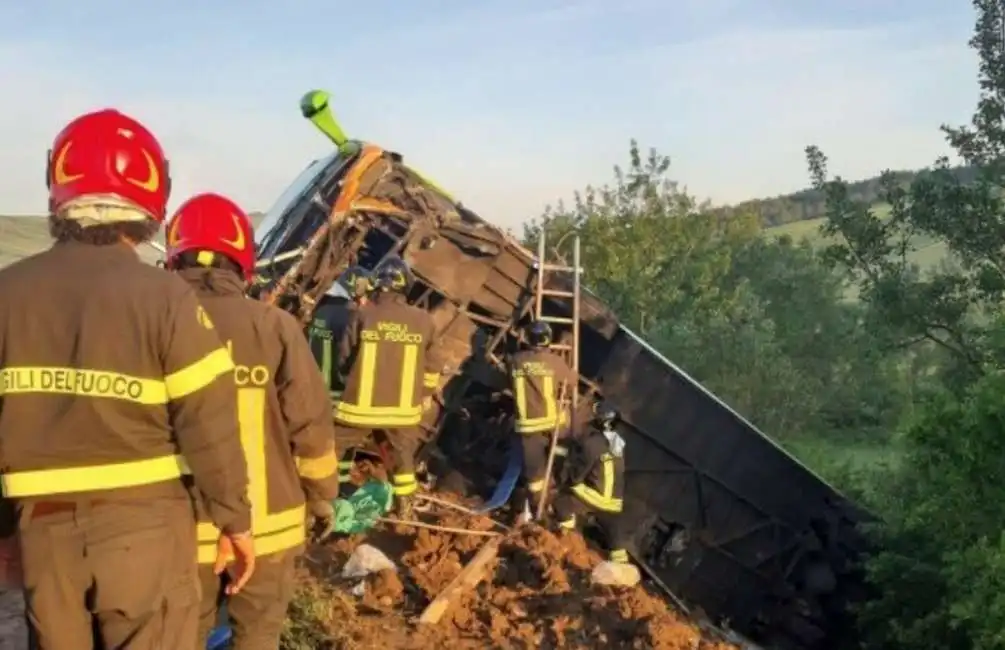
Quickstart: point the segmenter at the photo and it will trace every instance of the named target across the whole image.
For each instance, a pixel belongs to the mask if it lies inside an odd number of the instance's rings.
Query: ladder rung
[[[563,317],[549,316],[542,316],[538,319],[545,322],[553,323],[564,324],[575,324],[575,319]]]
[[[549,346],[550,349],[555,350],[570,351],[572,350],[572,346],[568,344],[553,344]]]
[[[577,271],[576,267],[546,263],[543,265],[543,271],[575,273]],[[536,271],[542,267],[538,262],[534,262],[533,267]],[[582,267],[578,271],[582,272]]]
[[[566,298],[574,298],[577,294],[574,292],[558,290],[549,290],[545,289],[540,291],[541,295],[546,296]]]

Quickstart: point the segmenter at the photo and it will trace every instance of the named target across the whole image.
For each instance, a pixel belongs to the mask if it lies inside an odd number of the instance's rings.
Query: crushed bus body
[[[863,582],[858,560],[866,545],[856,526],[870,517],[673,363],[624,326],[596,296],[584,291],[580,308],[580,394],[610,399],[622,413],[622,433],[628,442],[626,512],[636,522],[633,554],[668,588],[688,603],[759,643],[780,648],[837,648],[850,625],[845,605],[863,596]],[[300,109],[335,144],[335,151],[307,167],[267,215],[258,236],[259,273],[257,295],[293,313],[306,327],[319,303],[339,299],[328,294],[339,274],[354,263],[372,269],[387,253],[399,253],[411,266],[417,280],[408,299],[431,313],[446,366],[435,404],[423,423],[430,438],[425,451],[461,464],[476,460],[485,474],[501,474],[510,418],[496,398],[508,385],[500,363],[515,344],[531,309],[536,259],[519,241],[479,217],[407,165],[400,154],[346,138],[328,110],[326,93],[307,94]],[[564,278],[555,275],[547,282],[560,289]]]

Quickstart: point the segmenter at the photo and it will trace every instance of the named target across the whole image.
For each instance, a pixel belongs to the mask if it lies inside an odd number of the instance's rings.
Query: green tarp
[[[347,499],[337,499],[334,503],[334,527],[333,532],[344,534],[354,534],[363,532],[370,529],[376,524],[378,519],[390,510],[393,500],[392,486],[388,483],[370,478],[364,485],[359,488]]]

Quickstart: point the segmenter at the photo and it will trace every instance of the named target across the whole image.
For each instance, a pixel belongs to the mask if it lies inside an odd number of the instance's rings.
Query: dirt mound
[[[689,649],[727,650],[735,646],[702,638],[702,633],[642,586],[631,588],[598,587],[590,584],[590,571],[604,559],[577,533],[557,535],[534,525],[506,533],[485,581],[459,598],[435,626],[414,623],[425,607],[460,573],[463,567],[490,538],[386,526],[363,536],[342,539],[310,549],[303,590],[328,601],[331,616],[321,625],[329,637],[315,647],[336,649],[449,647],[479,649],[590,648],[674,650]],[[365,591],[361,598],[350,594],[359,581],[345,582],[338,574],[354,548],[364,541],[382,550],[399,565],[399,572],[386,571],[367,577]],[[491,519],[442,510],[424,515],[422,520],[436,525],[482,531],[501,530]],[[302,647],[284,640],[283,649],[298,650]]]

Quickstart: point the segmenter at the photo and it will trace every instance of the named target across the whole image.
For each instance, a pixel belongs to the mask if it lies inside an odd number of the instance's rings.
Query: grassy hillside
[[[32,216],[0,216],[0,267],[5,266],[25,256],[40,252],[48,247],[51,243],[45,218]],[[139,248],[140,257],[149,263],[153,263],[160,258],[160,254],[148,246],[143,246]],[[260,213],[252,213],[252,220],[257,224],[264,215]],[[163,233],[156,238],[159,243],[163,243]]]
[[[821,232],[821,227],[826,219],[819,218],[793,222],[771,227],[765,230],[766,235],[773,238],[788,236],[797,241],[806,239],[816,246],[824,247],[831,240]],[[945,244],[919,235],[912,242],[914,251],[909,255],[909,259],[923,269],[935,267],[945,258],[947,251]],[[889,213],[889,206],[882,204],[877,204],[873,209],[881,218]]]
[[[819,230],[825,218],[815,216],[824,213],[823,198],[814,190],[803,190],[789,195],[748,201],[735,206],[720,208],[724,210],[753,210],[760,214],[768,237],[789,236],[796,240],[808,239],[816,245],[824,246],[828,242]],[[24,217],[0,216],[0,266],[6,265],[19,258],[43,249],[50,244],[44,219],[36,217]],[[945,256],[946,250],[943,244],[917,238],[914,244],[916,250],[910,258],[923,269],[937,265]],[[851,193],[857,198],[870,201],[879,192],[879,176],[850,184]],[[147,246],[140,252],[144,259],[152,262],[158,258],[157,254]],[[918,172],[896,172],[898,179],[908,183]],[[889,212],[886,205],[876,204],[875,210],[881,213]],[[252,212],[252,219],[257,224],[264,215]],[[969,172],[969,168],[960,168],[961,176]]]

